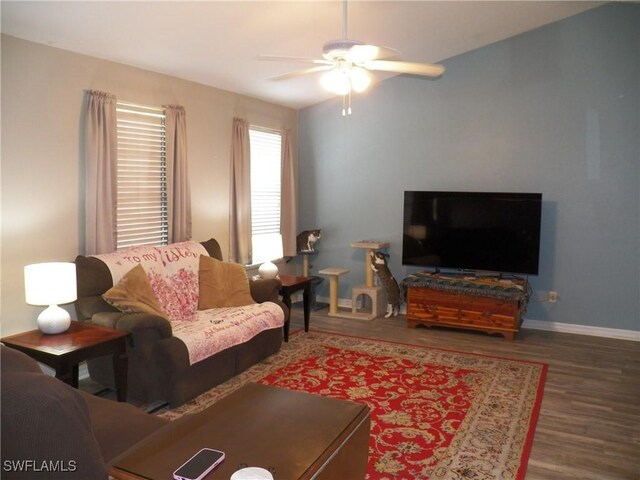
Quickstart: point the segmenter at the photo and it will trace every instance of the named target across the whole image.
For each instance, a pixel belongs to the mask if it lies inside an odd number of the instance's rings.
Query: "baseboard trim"
[[[544,321],[532,319],[523,319],[522,328],[529,329],[549,331],[563,333],[567,333],[600,337],[633,341],[640,342],[640,331],[628,330],[603,327],[581,325]]]
[[[525,318],[522,324],[522,328],[536,330],[541,330],[562,333],[567,333],[600,337],[640,342],[640,331],[581,325],[556,322],[552,322]],[[352,299],[338,298],[338,307],[352,309]],[[329,297],[317,297],[317,301],[325,303],[329,302]],[[407,314],[404,303],[401,307],[400,313]]]

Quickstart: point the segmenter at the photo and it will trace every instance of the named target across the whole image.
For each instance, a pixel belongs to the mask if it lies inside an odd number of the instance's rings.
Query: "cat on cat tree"
[[[321,238],[321,229],[315,229],[313,230],[307,230],[303,231],[297,235],[296,239],[297,247],[297,252],[313,252],[315,251],[314,247],[316,242]]]

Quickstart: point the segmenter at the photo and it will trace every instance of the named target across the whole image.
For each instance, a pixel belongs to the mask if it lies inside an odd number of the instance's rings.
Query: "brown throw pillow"
[[[251,296],[249,282],[244,265],[220,261],[212,257],[201,256],[199,267],[199,310],[215,308],[243,306],[256,303]]]
[[[124,313],[147,313],[166,318],[166,314],[162,310],[154,294],[146,273],[141,264],[133,268],[122,278],[118,284],[114,286],[102,295],[103,299],[108,303]]]

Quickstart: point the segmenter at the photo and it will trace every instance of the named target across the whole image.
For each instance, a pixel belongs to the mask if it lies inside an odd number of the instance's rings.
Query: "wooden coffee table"
[[[310,309],[310,302],[312,278],[306,276],[280,275],[281,284],[280,293],[283,298],[283,302],[290,311],[291,309],[291,295],[300,290],[303,290],[304,329],[307,333],[309,329]],[[284,328],[284,340],[288,342],[290,317],[285,323]]]
[[[253,383],[249,383],[198,414],[183,416],[111,462],[110,475],[117,479],[135,479],[164,480],[172,478],[172,472],[200,449],[206,447],[223,451],[226,455],[225,461],[205,478],[205,480],[223,479],[228,480],[237,469],[247,466],[269,469],[277,480],[319,479],[362,480],[366,474],[370,425],[369,409],[366,405]]]
[[[14,335],[5,337],[0,340],[5,345],[23,352],[37,361],[45,364],[55,369],[56,377],[78,389],[78,368],[80,363],[89,359],[107,355],[112,355],[118,401],[126,401],[127,393],[127,368],[128,364],[125,340],[129,333],[84,322],[72,321],[69,329],[63,333],[51,335],[45,334],[37,329]]]

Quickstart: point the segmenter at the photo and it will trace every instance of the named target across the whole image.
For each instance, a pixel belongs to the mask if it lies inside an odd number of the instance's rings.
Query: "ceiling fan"
[[[347,32],[347,0],[343,0],[343,9],[342,39],[329,41],[323,45],[322,59],[316,59],[271,55],[261,55],[256,58],[260,60],[311,63],[317,66],[301,70],[287,73],[271,78],[271,80],[283,80],[320,72],[325,72],[320,79],[322,86],[329,91],[343,96],[343,115],[351,114],[351,92],[359,93],[365,91],[371,83],[372,79],[371,72],[379,71],[400,74],[408,74],[435,78],[439,77],[445,72],[445,67],[438,64],[430,64],[393,60],[400,54],[397,50],[387,47],[382,47],[348,39]]]

